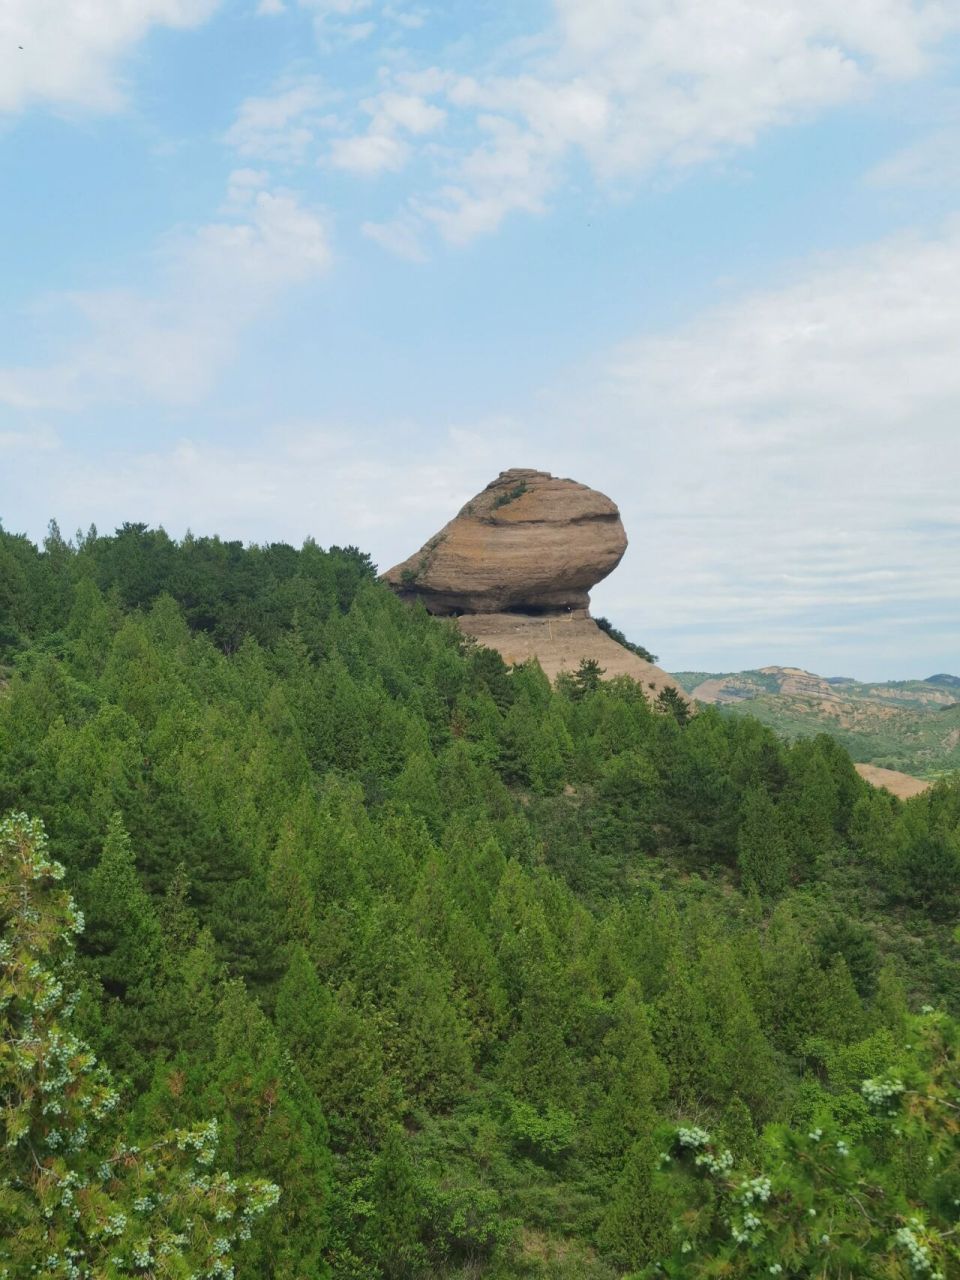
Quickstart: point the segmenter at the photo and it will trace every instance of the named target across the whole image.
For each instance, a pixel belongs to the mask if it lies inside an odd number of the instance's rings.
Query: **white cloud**
[[[283,0],[259,0],[256,12],[258,16],[276,16],[284,13],[288,10]]]
[[[801,661],[832,673],[846,653],[872,649],[903,670],[900,629],[908,621],[917,643],[949,644],[960,623],[960,518],[956,498],[960,467],[960,434],[955,427],[960,385],[955,336],[960,330],[960,222],[953,222],[939,236],[894,238],[855,254],[816,261],[794,283],[718,307],[682,329],[625,345],[567,417],[591,422],[590,440],[581,458],[621,501],[633,546],[616,578],[600,589],[598,607],[619,617],[677,666],[695,666],[707,650],[722,664],[721,648],[756,661]]]
[[[428,447],[411,445],[413,423],[386,422],[379,431],[359,431],[355,424],[299,422],[268,431],[256,442],[225,448],[186,438],[168,449],[118,449],[92,463],[71,448],[44,460],[43,475],[26,474],[16,498],[6,503],[5,520],[9,527],[22,527],[22,513],[33,512],[37,522],[54,514],[63,528],[86,527],[93,521],[101,529],[111,529],[126,519],[161,524],[176,536],[188,530],[253,541],[284,539],[296,543],[311,535],[323,544],[357,542],[387,566],[395,548],[419,545],[449,517],[451,500],[459,506],[475,492],[477,477],[488,478],[519,431],[515,423],[492,420],[469,429],[453,428]],[[42,537],[42,527],[30,531]]]
[[[40,453],[48,453],[58,449],[60,442],[57,435],[50,427],[36,427],[31,429],[21,430],[0,430],[0,448],[7,457]]]
[[[249,180],[231,183],[226,219],[205,225],[165,246],[165,278],[155,295],[118,290],[71,294],[59,300],[60,307],[76,314],[85,332],[61,361],[47,368],[0,369],[0,402],[20,411],[48,407],[75,409],[91,403],[114,402],[143,397],[171,403],[189,403],[202,397],[231,356],[241,333],[286,289],[320,275],[331,263],[328,226],[322,214],[304,207],[292,192],[261,190]]]
[[[340,24],[337,29],[340,36],[346,43],[357,43],[368,39],[376,29],[376,23],[371,21]]]
[[[387,91],[360,104],[372,117],[372,127],[383,132],[393,129],[402,129],[414,135],[425,135],[438,129],[445,121],[446,113],[436,106],[427,102],[423,96]]]
[[[361,224],[361,233],[389,252],[411,261],[424,261],[426,257],[420,234],[420,227],[411,219],[402,216],[394,220],[380,223],[373,221],[367,221]]]
[[[372,0],[298,0],[301,7],[315,14],[320,18],[353,16],[371,9]]]
[[[555,179],[555,171],[550,158],[529,131],[502,116],[480,116],[479,123],[488,140],[465,157],[459,165],[455,181],[445,185],[426,199],[413,198],[409,203],[409,211],[423,221],[435,225],[449,243],[464,244],[478,236],[496,231],[507,212],[521,211],[534,214],[543,212]]]
[[[388,4],[383,11],[384,17],[400,26],[409,30],[415,30],[424,26],[428,16],[428,11],[424,9],[398,9]]]
[[[269,181],[269,174],[265,171],[247,167],[234,170],[228,175],[226,208],[233,211],[245,209],[253,197],[254,193],[267,185]]]
[[[372,175],[387,171],[397,171],[403,167],[409,154],[409,148],[403,141],[389,134],[372,133],[334,140],[330,145],[329,160],[334,167],[349,170],[361,174]]]
[[[868,175],[868,179],[873,185],[895,188],[935,188],[954,187],[960,184],[960,120],[954,119],[951,123],[930,133],[897,152],[875,167]]]
[[[351,44],[368,39],[376,29],[376,23],[368,19],[363,21],[361,17],[373,8],[374,0],[299,0],[300,8],[313,15],[316,35],[321,48],[329,50],[338,43]]]
[[[244,158],[283,164],[297,164],[303,162],[314,139],[319,120],[318,113],[326,98],[320,82],[312,77],[268,95],[248,98],[240,106],[234,121],[223,140]]]
[[[109,112],[123,105],[123,85],[118,76],[118,62],[155,27],[190,29],[209,19],[221,0],[4,0],[0,7],[0,112],[15,112],[37,102]]]
[[[513,211],[541,212],[579,153],[602,182],[638,180],[658,169],[682,170],[752,145],[762,133],[873,92],[881,84],[922,75],[939,43],[960,28],[959,0],[855,0],[840,6],[833,0],[710,0],[600,0],[587,6],[580,0],[554,0],[554,24],[530,44],[515,75],[462,75],[440,67],[396,76],[399,88],[438,99],[465,126],[473,126],[481,136],[446,163],[438,185],[413,197],[409,212],[436,226],[447,239],[459,243],[493,230]]]
[[[366,132],[334,139],[329,146],[329,162],[335,167],[369,175],[387,171],[397,171],[404,167],[411,153],[411,148],[399,134],[422,136],[438,130],[446,121],[446,112],[417,94],[385,91],[360,103],[361,109],[371,118]]]

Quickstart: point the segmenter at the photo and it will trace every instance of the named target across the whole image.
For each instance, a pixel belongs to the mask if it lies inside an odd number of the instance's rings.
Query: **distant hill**
[[[960,688],[960,677],[948,674],[942,673],[928,677],[925,683],[950,688]]]
[[[960,768],[960,678],[943,672],[925,679],[876,683],[861,682],[849,677],[822,677],[799,668],[772,666],[737,673],[673,672],[684,690],[700,701],[752,715],[792,739],[828,731],[847,748],[853,760],[931,780]]]

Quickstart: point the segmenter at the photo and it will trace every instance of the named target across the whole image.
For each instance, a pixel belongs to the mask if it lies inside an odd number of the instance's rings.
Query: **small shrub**
[[[527,490],[527,485],[525,481],[520,481],[515,487],[506,493],[499,496],[493,503],[493,509],[496,510],[520,498]]]

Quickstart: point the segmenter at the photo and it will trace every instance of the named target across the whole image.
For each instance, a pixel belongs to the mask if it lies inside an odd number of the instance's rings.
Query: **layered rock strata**
[[[505,470],[415,554],[386,572],[383,578],[404,597],[421,600],[429,611],[438,614],[562,611],[587,608],[590,588],[617,567],[628,544],[617,507],[608,497],[586,486],[532,469]]]
[[[584,659],[597,660],[607,679],[624,674],[638,681],[651,699],[666,686],[682,691],[672,676],[612,640],[588,614],[589,589],[617,567],[628,545],[618,508],[608,497],[584,485],[534,470],[514,469],[503,472],[416,553],[382,576],[406,600],[420,600],[431,613],[457,616],[460,628],[485,646],[497,650],[510,665],[536,658],[551,680],[562,672],[574,672]]]

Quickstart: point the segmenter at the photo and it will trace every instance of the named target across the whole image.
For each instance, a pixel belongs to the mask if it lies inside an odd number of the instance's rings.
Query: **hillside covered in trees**
[[[0,1277],[234,1276],[236,1280],[690,1277],[957,1277],[960,1121],[956,1015],[960,1009],[960,783],[947,779],[906,805],[866,785],[831,736],[786,743],[755,719],[650,702],[629,678],[601,682],[589,667],[551,686],[535,662],[515,668],[389,592],[356,548],[254,547],[130,526],[65,542],[54,525],[43,546],[0,532],[0,818],[0,1019],[0,1087],[6,1136],[0,1163]]]

